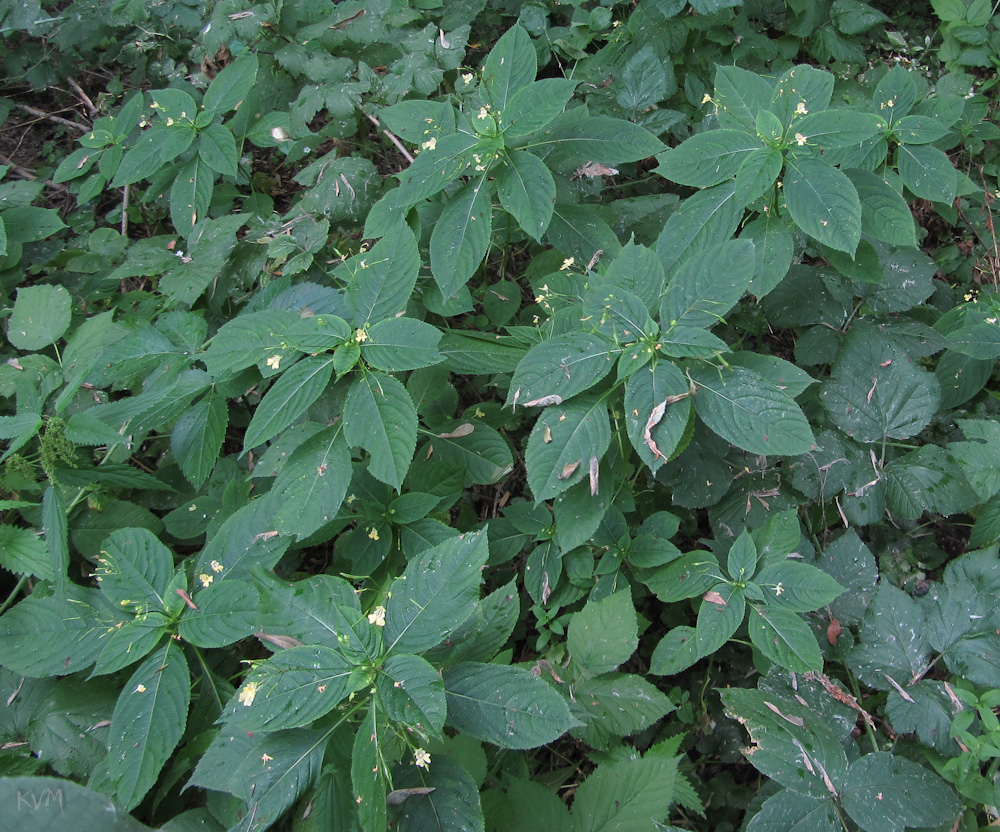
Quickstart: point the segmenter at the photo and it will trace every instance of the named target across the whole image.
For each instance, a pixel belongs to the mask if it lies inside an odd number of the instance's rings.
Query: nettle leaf
[[[482,84],[492,103],[493,108],[501,113],[506,109],[514,94],[534,81],[537,68],[537,60],[534,47],[525,29],[519,25],[514,25],[497,41],[484,63]]]
[[[734,177],[750,153],[763,147],[759,138],[741,130],[729,129],[718,129],[696,134],[675,148],[660,155],[657,173],[679,184],[700,188],[712,186]]]
[[[536,132],[551,123],[563,110],[575,92],[578,82],[567,78],[549,78],[533,82],[516,90],[501,113],[500,128],[504,134],[505,142],[512,142]]]
[[[633,111],[632,120],[638,120],[637,115],[662,101],[672,92],[676,91],[677,85],[670,63],[662,60],[652,45],[647,44],[637,51],[622,67],[620,77],[615,77],[615,100],[622,108]]]
[[[180,646],[169,640],[167,645],[146,659],[124,686],[115,708],[109,731],[108,775],[118,803],[127,810],[134,808],[157,781],[160,773],[184,733],[190,699],[190,683],[188,667]]]
[[[229,414],[226,398],[215,390],[214,385],[204,397],[190,407],[178,420],[171,434],[171,449],[184,475],[195,488],[201,488],[214,468],[219,455],[229,422]]]
[[[449,298],[468,282],[483,261],[489,246],[492,229],[492,183],[484,177],[478,180],[467,183],[448,200],[438,219],[431,234],[430,247],[431,271],[443,297]]]
[[[815,159],[797,159],[788,163],[783,190],[788,210],[793,220],[809,235],[831,248],[853,255],[860,241],[862,226],[862,212],[859,196],[851,180],[841,171]]]
[[[497,194],[502,207],[515,218],[519,226],[536,241],[540,242],[551,221],[556,195],[556,184],[549,169],[539,158],[530,152],[519,150],[507,150],[506,163],[499,168],[496,177]]]
[[[916,435],[930,422],[937,410],[940,397],[940,387],[934,375],[913,363],[909,356],[875,331],[867,327],[854,326],[835,363],[831,376],[822,386],[820,397],[833,422],[850,437],[865,443],[881,442],[886,438],[905,439]]]
[[[721,244],[695,254],[683,263],[669,282],[661,309],[660,320],[666,336],[673,327],[708,328],[724,320],[725,316],[745,292],[754,274],[755,257],[753,243],[746,240],[736,240]]]
[[[756,373],[741,367],[736,367],[731,370],[708,368],[692,370],[691,377],[698,387],[695,397],[695,410],[708,427],[724,439],[751,453],[766,455],[795,455],[807,452],[816,444],[808,421],[800,408],[790,396],[767,383]]]
[[[624,737],[644,730],[675,709],[669,698],[643,677],[629,674],[610,673],[596,678],[583,680],[574,684],[575,703],[571,706],[574,715],[586,723],[585,727],[573,729],[572,733],[595,748],[607,748],[613,737]]]
[[[37,351],[56,342],[69,328],[72,310],[72,300],[68,291],[63,286],[39,285],[18,288],[13,310],[7,323],[7,338],[13,346],[26,351]]]
[[[891,584],[882,582],[866,612],[859,635],[859,644],[852,649],[847,658],[847,664],[867,685],[882,690],[889,690],[895,687],[889,680],[890,675],[901,686],[927,672],[930,647],[925,636],[923,614],[911,597]]]
[[[39,537],[34,531],[5,524],[0,524],[0,566],[16,574],[23,575],[33,575],[44,580],[55,580],[55,572],[46,541]]]
[[[865,832],[899,832],[908,827],[941,827],[955,822],[963,807],[952,790],[935,772],[908,760],[883,751],[862,756],[851,764],[841,790],[841,801],[844,809]]]
[[[544,681],[523,668],[470,662],[459,665],[444,674],[448,706],[447,724],[464,734],[510,749],[531,749],[553,741],[579,723],[573,718],[563,697]]]
[[[677,759],[650,752],[644,758],[602,763],[577,789],[573,807],[573,821],[575,832],[641,832],[666,819],[671,805],[677,798],[676,792],[680,778]]]
[[[620,591],[598,601],[591,601],[579,612],[572,617],[568,631],[566,647],[572,660],[589,674],[595,676],[612,671],[627,661],[638,646],[638,634],[635,608],[630,591]]]
[[[439,672],[423,658],[406,654],[389,656],[383,664],[375,683],[377,694],[389,719],[402,724],[424,736],[441,739],[447,707],[443,681]]]
[[[483,531],[455,537],[426,551],[409,562],[403,576],[393,582],[391,594],[386,604],[386,622],[382,637],[390,649],[398,653],[418,653],[437,645],[472,614],[478,600],[483,567],[488,556],[487,534]]]
[[[421,262],[415,236],[405,225],[375,244],[368,252],[355,256],[335,270],[335,274],[347,283],[345,298],[354,325],[363,328],[395,315],[406,308],[415,285]]]
[[[267,442],[304,415],[306,411],[325,390],[333,375],[333,357],[320,355],[304,358],[283,374],[268,391],[254,412],[244,438],[244,449],[249,450]]]
[[[726,714],[739,721],[749,733],[752,745],[743,752],[759,771],[796,793],[822,799],[837,792],[848,770],[848,759],[830,721],[820,717],[807,705],[774,692],[740,688],[730,688],[720,691]]]
[[[902,689],[905,697],[895,690],[890,691],[886,704],[886,713],[891,721],[894,730],[900,733],[916,733],[921,742],[945,755],[953,745],[950,730],[956,706],[946,692],[944,683],[924,679]]]
[[[281,650],[269,659],[255,665],[247,674],[241,687],[223,710],[221,717],[227,724],[227,730],[272,731],[307,726],[330,711],[351,693],[365,687],[365,679],[344,656],[340,651],[325,646],[305,645]]]
[[[525,462],[529,487],[534,495],[536,504],[555,497],[589,474],[592,465],[599,461],[610,444],[611,431],[607,408],[603,401],[583,398],[566,405],[554,405],[546,408],[535,424],[525,449]]]
[[[379,480],[399,490],[411,463],[416,444],[417,416],[414,405],[402,383],[393,377],[374,371],[357,376],[349,389],[343,407],[345,437],[350,445],[362,447],[370,453],[369,471]]]
[[[750,606],[749,631],[751,640],[766,657],[780,666],[796,672],[821,671],[823,666],[822,654],[812,630],[797,613],[782,608]]]
[[[907,188],[917,197],[949,204],[954,201],[958,187],[958,172],[946,154],[937,148],[929,145],[899,145],[897,152],[897,164],[900,177]]]
[[[597,335],[583,332],[574,332],[555,336],[533,346],[518,364],[511,382],[506,404],[515,408],[519,403],[523,406],[536,406],[531,403],[560,403],[588,389],[601,380],[613,367],[615,349],[610,342]]]

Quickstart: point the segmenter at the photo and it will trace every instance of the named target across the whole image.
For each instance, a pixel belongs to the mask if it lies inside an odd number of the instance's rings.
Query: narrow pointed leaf
[[[329,356],[311,356],[300,361],[282,375],[268,391],[258,406],[247,428],[244,440],[244,449],[249,450],[270,440],[301,417],[324,391],[329,383],[333,372],[333,359]]]

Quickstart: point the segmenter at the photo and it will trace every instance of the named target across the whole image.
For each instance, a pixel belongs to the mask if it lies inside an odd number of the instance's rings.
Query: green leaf
[[[596,676],[613,671],[629,659],[638,646],[638,635],[636,614],[630,591],[620,591],[597,601],[591,601],[571,618],[567,638],[567,650],[574,663],[584,669],[589,675]]]
[[[259,596],[253,584],[247,581],[227,581],[210,585],[196,593],[197,610],[187,608],[181,618],[178,627],[178,633],[183,640],[202,648],[224,647],[239,641],[260,629]]]
[[[815,159],[797,159],[788,163],[783,190],[788,210],[793,220],[807,233],[820,242],[834,249],[853,255],[860,241],[862,216],[860,200],[852,182],[843,172]]]
[[[615,77],[615,100],[623,109],[632,111],[632,120],[638,120],[636,116],[667,98],[669,94],[677,90],[677,83],[674,77],[671,64],[662,60],[652,45],[647,44],[632,55],[621,69],[621,75]]]
[[[987,501],[1000,491],[1000,425],[990,420],[967,420],[958,420],[958,424],[968,441],[951,443],[948,447],[949,456],[957,462],[982,501]]]
[[[67,511],[64,500],[59,489],[50,485],[43,493],[41,522],[44,536],[50,555],[51,573],[55,588],[55,595],[60,598],[66,597],[70,556],[68,538],[68,528]]]
[[[823,663],[822,655],[813,632],[797,613],[781,608],[751,606],[749,622],[750,639],[766,657],[778,665],[794,672],[822,671]]]
[[[762,149],[762,143],[756,136],[737,129],[720,129],[707,131],[695,135],[658,157],[660,162],[657,173],[679,184],[702,188],[714,185],[735,177],[741,166],[751,152]]]
[[[118,803],[127,810],[134,808],[158,780],[161,770],[170,757],[184,733],[190,699],[190,683],[188,667],[180,646],[169,640],[167,645],[146,659],[124,686],[115,708],[109,731],[108,775]]]
[[[506,828],[512,832],[532,832],[540,828],[552,832],[572,832],[572,825],[569,811],[556,792],[536,782],[511,778],[507,782],[507,802],[505,814]]]
[[[595,748],[607,748],[612,739],[639,733],[654,724],[674,708],[668,697],[643,677],[629,674],[611,673],[574,683],[575,704],[572,708],[574,715],[585,721],[586,727],[572,730],[574,734]]]
[[[226,399],[212,388],[206,395],[187,410],[175,424],[171,437],[171,449],[184,475],[195,488],[200,488],[211,473],[218,458],[229,422],[229,413]]]
[[[187,787],[196,786],[232,794],[247,805],[241,812],[242,821],[232,827],[232,832],[248,832],[261,829],[271,824],[314,783],[319,775],[329,734],[301,729],[271,733],[231,731],[225,726],[214,739],[199,761]]]
[[[556,195],[555,182],[547,166],[535,154],[519,150],[507,150],[506,163],[500,167],[496,179],[497,193],[502,207],[516,219],[519,226],[539,243],[551,221]]]
[[[456,537],[427,550],[408,564],[404,574],[393,582],[391,595],[386,604],[386,620],[383,638],[389,649],[398,653],[419,653],[440,643],[472,614],[478,600],[483,567],[488,556],[487,536],[484,531]]]
[[[832,73],[809,65],[799,64],[785,71],[778,79],[775,85],[770,109],[786,128],[790,127],[798,116],[800,105],[804,105],[808,111],[819,112],[828,108],[833,92],[835,79]]]
[[[929,646],[924,633],[923,614],[911,597],[891,584],[882,582],[866,612],[860,632],[860,643],[852,649],[847,658],[847,665],[867,684],[882,691],[895,688],[887,679],[891,675],[898,684],[905,684],[927,672],[929,658]]]
[[[17,818],[17,829],[21,832],[51,832],[69,824],[78,829],[99,829],[103,832],[149,832],[149,828],[120,811],[108,797],[92,789],[63,778],[31,776],[5,776],[0,782],[0,803],[9,808],[4,811]],[[67,811],[72,812],[72,819],[68,820]]]
[[[935,142],[945,137],[949,132],[948,127],[936,118],[922,115],[909,115],[900,119],[895,123],[893,132],[901,144],[922,144]]]
[[[537,60],[535,50],[530,38],[522,26],[514,25],[497,41],[484,63],[482,84],[492,104],[493,109],[502,113],[506,110],[514,94],[534,81],[537,68]]]
[[[386,319],[375,324],[367,332],[368,338],[361,346],[361,354],[365,361],[374,368],[392,373],[429,366],[443,360],[438,351],[441,333],[436,327],[414,318],[401,317]]]
[[[201,161],[214,172],[226,176],[236,176],[239,156],[235,138],[230,130],[221,124],[212,123],[199,133],[198,150]]]
[[[402,832],[483,832],[485,826],[478,785],[467,770],[468,761],[460,758],[435,755],[428,770],[409,765],[393,779],[394,788],[406,795],[405,788],[416,788],[430,790],[427,794],[416,795],[406,798],[402,805],[402,814],[397,827]]]
[[[698,386],[695,402],[696,412],[708,427],[728,442],[752,453],[764,455],[795,455],[808,452],[815,443],[807,418],[791,397],[766,382],[757,374],[740,366],[729,370],[700,369],[692,372],[691,377]]]
[[[643,581],[662,602],[669,603],[695,597],[702,594],[723,578],[718,563],[710,553],[702,551],[692,551],[661,567],[656,568],[651,574],[644,576]]]
[[[841,32],[847,35],[857,35],[862,34],[878,24],[889,22],[889,18],[869,5],[855,0],[835,0],[831,8],[831,20],[836,28]]]
[[[292,311],[269,309],[241,315],[225,323],[216,334],[207,350],[199,356],[206,366],[210,375],[217,380],[227,379],[245,368],[257,365],[266,378],[280,372],[272,365],[300,355],[300,351],[287,341],[285,334],[293,325],[297,317]]]
[[[831,798],[810,797],[784,788],[766,800],[747,825],[746,832],[842,832],[843,827],[837,813],[836,805]]]
[[[800,134],[811,144],[815,144],[824,149],[854,146],[877,134],[884,129],[884,122],[877,114],[841,109],[831,109],[810,113],[794,123],[797,138]]]
[[[744,240],[734,240],[714,246],[693,255],[683,263],[669,282],[662,306],[660,319],[666,335],[672,327],[708,328],[722,321],[746,290],[753,276],[755,261],[753,244]]]
[[[598,286],[602,289],[605,284],[621,288],[641,299],[649,311],[654,312],[657,308],[666,283],[663,267],[655,253],[645,246],[636,244],[632,238],[610,262],[602,282]]]
[[[944,152],[930,145],[900,145],[897,152],[898,172],[905,186],[917,197],[949,204],[954,201],[958,187],[958,173],[950,160]]]
[[[754,582],[764,589],[767,602],[776,607],[796,612],[810,612],[830,604],[846,590],[825,571],[811,565],[786,559],[767,564],[754,578]]]
[[[683,201],[680,207],[670,215],[657,240],[656,251],[668,276],[684,261],[705,248],[725,242],[731,238],[744,214],[744,206],[735,198],[736,182],[728,182],[701,191]]]
[[[46,580],[53,580],[55,576],[48,548],[45,542],[35,532],[2,523],[0,527],[0,566],[18,575],[33,576]]]
[[[769,104],[772,96],[772,86],[760,75],[735,66],[721,65],[716,68],[714,100],[717,110],[719,122],[722,127],[741,129],[748,133],[756,133],[756,123],[757,113]]]
[[[841,800],[844,809],[865,832],[895,832],[906,827],[938,827],[953,823],[963,808],[949,786],[932,771],[906,759],[884,752],[878,752],[865,755],[851,764],[841,790]]]
[[[466,284],[482,263],[489,246],[492,230],[491,183],[484,177],[480,180],[470,182],[452,196],[445,205],[431,235],[430,246],[431,270],[444,298],[451,297]]]
[[[898,64],[884,75],[878,84],[872,101],[873,107],[889,121],[891,125],[895,119],[899,119],[907,115],[916,103],[917,95],[917,88],[910,71]]]
[[[553,128],[542,137],[533,142],[534,146],[544,147],[552,143],[556,146],[547,158],[550,167],[562,171],[570,171],[586,162],[595,162],[609,166],[646,159],[664,150],[664,144],[644,128],[626,121],[606,116],[588,116],[582,119],[575,119],[561,126],[558,120]]]
[[[861,204],[861,222],[866,234],[877,239],[893,245],[906,246],[916,246],[916,240],[914,219],[907,204],[901,195],[881,177],[871,172],[854,169],[845,172],[857,191]]]
[[[420,260],[415,237],[408,227],[401,227],[398,232],[383,238],[368,252],[350,259],[344,266],[338,268],[335,273],[347,282],[345,298],[354,326],[364,327],[395,315],[406,308],[415,284],[420,265]]]
[[[448,704],[448,724],[460,732],[503,748],[516,749],[531,749],[553,741],[577,724],[563,698],[544,681],[523,668],[470,662],[462,664],[445,673],[444,678]]]
[[[142,133],[136,144],[126,152],[111,183],[112,187],[118,188],[136,183],[144,179],[148,179],[188,149],[194,140],[196,133],[193,128],[186,126],[169,126],[157,124]]]
[[[222,711],[221,719],[226,721],[228,730],[271,731],[307,726],[330,711],[349,695],[365,686],[365,679],[338,650],[323,646],[304,645],[281,650],[269,659],[255,665],[247,674],[240,689]]]
[[[882,442],[885,438],[906,439],[918,434],[930,421],[938,409],[941,388],[934,376],[914,363],[907,354],[865,327],[854,327],[837,359],[830,377],[822,386],[820,397],[833,422],[850,437],[865,443]]]
[[[572,332],[550,338],[532,347],[518,364],[511,382],[506,404],[515,409],[518,404],[528,407],[563,402],[593,386],[613,369],[613,346],[599,335],[583,332]]]
[[[380,732],[378,714],[373,704],[358,728],[351,757],[351,775],[354,795],[362,830],[366,832],[381,832],[386,829],[387,810],[386,805],[387,779],[387,762],[383,748],[383,736]]]
[[[343,408],[345,437],[350,445],[362,447],[370,453],[369,471],[379,480],[399,490],[411,462],[416,445],[417,415],[413,404],[404,386],[393,377],[380,373],[366,373],[355,379],[348,391]]]
[[[256,409],[246,431],[244,439],[244,449],[249,450],[269,441],[300,418],[306,411],[327,388],[333,373],[333,360],[331,356],[312,356],[301,360],[283,374],[268,391]]]
[[[170,606],[164,596],[174,572],[173,555],[149,530],[141,528],[115,530],[103,543],[97,572],[102,592],[115,604],[142,609],[165,610]]]
[[[12,671],[31,677],[53,676],[74,673],[91,665],[97,658],[102,647],[101,636],[106,630],[98,625],[98,611],[93,606],[99,603],[96,591],[90,590],[85,593],[81,591],[71,591],[70,600],[32,595],[19,603],[0,617],[0,664]],[[106,618],[106,610],[101,610],[101,618]]]
[[[546,408],[535,424],[524,452],[528,483],[537,504],[544,500],[554,498],[589,474],[592,492],[596,490],[595,473],[598,463],[610,444],[611,432],[607,409],[602,400],[581,399],[566,405],[555,405]]]
[[[732,545],[728,554],[727,567],[727,572],[734,581],[741,582],[746,582],[753,576],[756,570],[758,559],[758,554],[755,544],[748,531],[744,530]]]
[[[747,205],[762,196],[773,187],[784,165],[784,158],[778,150],[771,148],[758,148],[748,153],[741,163],[736,173],[736,198],[739,203]]]
[[[61,229],[66,227],[56,210],[27,206],[19,207],[7,207],[3,212],[3,220],[8,246],[12,243],[23,243],[39,241],[51,236]]]
[[[654,675],[673,675],[689,668],[701,658],[698,648],[697,634],[693,627],[683,625],[671,629],[659,642],[654,650],[650,660],[650,673]]]
[[[552,122],[563,110],[575,92],[578,82],[568,78],[548,78],[533,82],[515,91],[503,109],[500,125],[506,143],[514,142],[542,129]]]
[[[744,753],[759,771],[794,792],[816,798],[822,798],[838,791],[849,764],[844,749],[834,731],[836,724],[821,718],[807,705],[775,692],[740,688],[731,688],[720,691],[726,713],[741,723],[749,733],[752,745]]]
[[[220,114],[237,109],[254,86],[259,65],[257,55],[248,51],[228,64],[214,78],[205,93],[203,104],[205,110],[214,115]]]
[[[424,659],[410,655],[393,655],[386,659],[376,680],[376,690],[387,717],[424,737],[441,739],[447,707],[443,681],[439,672]]]
[[[950,733],[955,707],[942,682],[923,679],[902,689],[905,697],[895,690],[890,691],[886,704],[886,713],[896,731],[900,733],[915,733],[922,743],[944,754],[948,753],[953,744]]]
[[[257,565],[266,569],[275,565],[292,542],[289,536],[275,535],[272,523],[277,507],[272,497],[268,494],[230,514],[210,539],[197,558],[196,572],[215,575],[215,582],[237,578],[249,577],[252,567]],[[221,573],[215,563],[222,566]]]
[[[653,823],[665,820],[676,797],[675,791],[679,775],[677,760],[668,758],[649,752],[645,758],[603,763],[577,788],[573,806],[573,819],[575,832],[644,832],[653,828]]]
[[[7,338],[14,347],[26,351],[37,351],[56,342],[64,335],[70,324],[72,308],[72,302],[69,292],[61,286],[39,285],[18,288],[13,310],[7,324]]]
[[[464,374],[493,374],[499,372],[513,372],[527,351],[520,343],[509,337],[472,331],[452,331],[444,332],[438,349],[444,357],[447,366],[452,372]]]
[[[280,504],[272,523],[277,531],[304,539],[335,519],[349,487],[352,473],[350,451],[344,438],[342,427],[338,425],[319,432],[299,445],[284,464],[271,490]]]
[[[399,175],[400,185],[396,192],[391,192],[374,206],[373,213],[389,199],[394,207],[410,207],[438,193],[464,173],[475,151],[481,156],[485,150],[478,136],[466,133],[454,133],[440,138],[433,149],[429,148],[421,152],[410,166]],[[396,224],[402,230],[404,223],[400,222]]]
[[[707,656],[717,651],[736,631],[743,622],[745,616],[746,604],[743,591],[733,584],[719,583],[706,593],[699,609],[695,631],[697,641],[698,653],[702,656]]]
[[[483,485],[490,485],[498,482],[512,470],[514,463],[513,455],[507,442],[496,430],[484,423],[467,424],[473,429],[466,434],[460,425],[444,431],[429,441],[428,452],[431,459],[458,464],[464,468],[467,482]]]
[[[519,618],[520,604],[514,581],[496,590],[480,602],[471,616],[455,632],[449,642],[427,652],[437,667],[452,667],[464,661],[491,661],[508,640]]]

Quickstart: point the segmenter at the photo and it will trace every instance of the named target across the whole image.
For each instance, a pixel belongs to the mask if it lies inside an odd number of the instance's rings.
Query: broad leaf
[[[659,157],[660,163],[657,173],[679,184],[702,188],[718,184],[735,176],[749,153],[762,147],[762,142],[755,136],[736,129],[719,129],[697,134]]]
[[[386,605],[386,622],[383,636],[389,648],[398,652],[421,652],[439,643],[471,615],[478,599],[482,568],[488,556],[486,533],[478,532],[451,539],[422,553],[419,558],[411,560],[402,576],[393,583],[392,594]]]
[[[530,749],[552,742],[576,724],[564,699],[542,679],[519,667],[471,663],[464,663],[447,672],[444,677],[448,706],[448,725],[465,734],[510,749]]]
[[[190,699],[190,682],[188,668],[181,647],[170,640],[166,646],[146,659],[125,684],[113,714],[109,734],[108,772],[118,803],[127,810],[134,808],[157,781],[161,771],[184,733]]]
[[[950,204],[955,198],[958,186],[958,174],[953,164],[943,151],[930,145],[899,145],[897,159],[899,175],[905,185],[915,196],[937,202]]]
[[[97,574],[102,592],[114,603],[126,607],[154,610],[165,610],[169,608],[164,596],[174,571],[173,557],[169,550],[148,530],[140,528],[129,528],[113,532],[103,544]]]
[[[354,325],[362,328],[394,316],[405,309],[412,293],[420,266],[420,260],[415,237],[408,227],[403,226],[374,245],[370,251],[352,258],[336,270],[336,274],[347,282],[345,298]]]
[[[678,209],[671,214],[657,240],[656,251],[668,275],[682,262],[707,247],[722,243],[730,239],[744,215],[744,206],[735,198],[736,182],[727,182],[701,191],[684,201]]]
[[[821,672],[823,665],[823,659],[815,636],[807,624],[797,613],[774,607],[752,607],[750,611],[749,630],[751,640],[766,657],[780,666],[796,672]]]
[[[573,819],[575,832],[638,832],[655,828],[652,824],[666,820],[671,805],[676,799],[675,790],[679,776],[677,760],[648,752],[645,758],[602,763],[577,789],[573,807]]]
[[[746,290],[754,274],[755,255],[752,243],[744,240],[730,241],[697,253],[685,261],[670,281],[662,304],[660,320],[666,336],[673,327],[709,328],[722,321]]]
[[[171,437],[171,449],[184,475],[195,488],[200,488],[211,474],[219,455],[229,421],[229,412],[225,397],[216,392],[214,387],[201,399],[189,408],[175,424]]]
[[[905,685],[926,672],[929,661],[929,645],[924,634],[923,615],[912,598],[891,584],[883,582],[867,610],[859,635],[859,643],[848,655],[847,664],[867,685],[882,690],[895,689],[889,677],[899,685]]]
[[[513,407],[560,403],[596,384],[612,369],[615,349],[609,342],[597,335],[583,332],[576,332],[552,337],[531,348],[518,364],[512,380],[506,404]]]
[[[612,671],[627,661],[638,646],[638,635],[636,615],[630,591],[622,591],[610,595],[599,601],[591,601],[580,611],[573,616],[569,626],[566,645],[571,659],[589,674],[595,676]]]
[[[483,85],[490,98],[494,110],[503,113],[516,92],[534,82],[537,65],[537,60],[535,50],[525,29],[519,25],[514,25],[497,41],[483,65]]]
[[[695,630],[698,651],[701,656],[707,656],[717,651],[736,631],[743,622],[746,609],[746,602],[744,592],[735,585],[725,583],[718,583],[705,593],[699,611]]]
[[[788,164],[783,190],[788,210],[793,220],[807,233],[820,242],[834,249],[853,255],[860,240],[862,225],[862,210],[858,194],[850,179],[839,170],[815,159],[797,159]]]
[[[279,504],[274,520],[274,530],[296,536],[300,540],[306,538],[334,519],[347,493],[352,473],[350,451],[344,438],[341,426],[337,425],[320,432],[299,445],[284,464],[271,490]]]
[[[387,717],[424,737],[442,738],[447,706],[443,683],[439,672],[425,660],[414,655],[391,655],[384,663],[376,680],[376,690]]]
[[[13,310],[7,323],[7,337],[11,344],[21,350],[36,351],[56,342],[66,331],[70,325],[72,300],[68,291],[63,286],[37,285],[18,288]]]
[[[568,78],[547,78],[529,84],[515,91],[502,111],[500,127],[504,134],[505,142],[512,142],[536,132],[546,126],[561,113],[571,98],[577,86],[578,82]]]
[[[304,358],[283,374],[268,391],[254,412],[244,438],[244,449],[249,450],[269,441],[304,415],[307,410],[325,390],[330,381],[333,371],[333,357],[320,355]]]
[[[890,244],[904,246],[916,246],[916,240],[914,219],[909,207],[901,195],[881,177],[868,171],[854,169],[845,172],[857,191],[861,205],[861,222],[866,234]]]
[[[843,827],[838,817],[836,805],[831,796],[826,798],[807,796],[787,789],[783,789],[766,800],[747,825],[746,832],[842,832]]]
[[[444,298],[449,298],[468,282],[483,261],[489,246],[492,229],[492,210],[491,206],[492,184],[484,177],[468,183],[448,200],[431,234],[430,247],[431,268],[435,280]]]
[[[551,221],[556,195],[555,182],[547,166],[535,154],[519,150],[508,150],[506,164],[499,168],[496,183],[498,196],[502,207],[516,219],[519,226],[539,243]]]
[[[349,390],[344,405],[344,434],[349,444],[365,448],[370,453],[369,470],[375,478],[399,490],[410,464],[416,445],[417,416],[411,399],[404,386],[396,378],[380,373],[367,373],[356,378]]]
[[[225,647],[238,641],[260,629],[259,596],[254,586],[248,581],[226,581],[216,585],[212,584],[196,593],[197,609],[187,608],[179,621],[178,633],[182,639],[198,647],[206,648]],[[208,573],[207,578],[214,577]]]

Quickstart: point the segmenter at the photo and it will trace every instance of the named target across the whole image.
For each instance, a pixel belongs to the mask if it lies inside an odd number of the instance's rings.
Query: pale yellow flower
[[[461,77],[465,85],[470,85],[473,80],[473,73],[462,73]]]
[[[799,102],[796,108],[795,113],[798,115],[806,115],[808,112],[805,102]]]
[[[212,560],[210,564],[211,568],[213,572],[218,573],[222,572],[224,568],[220,562],[216,560]]]
[[[804,135],[800,133],[795,133],[795,139],[798,146],[802,146],[807,143],[807,139]]]
[[[214,580],[214,576],[203,573],[199,575],[199,579],[203,587],[208,587]]]
[[[434,150],[436,146],[436,137],[431,137],[420,145],[423,150]]]
[[[269,368],[276,370],[278,370],[281,358],[280,354],[277,354],[267,359],[266,363]]]
[[[488,116],[488,108],[484,105],[480,110],[477,118],[480,120],[485,120]]]
[[[560,271],[567,270],[573,266],[575,262],[575,258],[571,257],[565,259],[560,267]]]
[[[414,750],[414,761],[416,766],[424,768],[429,768],[431,760],[430,754],[420,747]]]
[[[247,682],[239,693],[238,701],[245,706],[248,707],[252,705],[256,695],[258,686],[258,682]]]
[[[368,339],[367,333],[361,328],[357,328],[355,334],[355,339],[356,343],[361,344],[367,341]]]
[[[369,623],[375,626],[384,627],[385,625],[386,608],[380,605],[374,608],[372,612],[367,616]]]
[[[140,683],[137,687],[135,691],[141,693],[146,691],[147,690],[145,686],[144,685]]]
[[[368,535],[369,539],[377,542],[380,538],[378,531],[373,525],[369,530]]]

